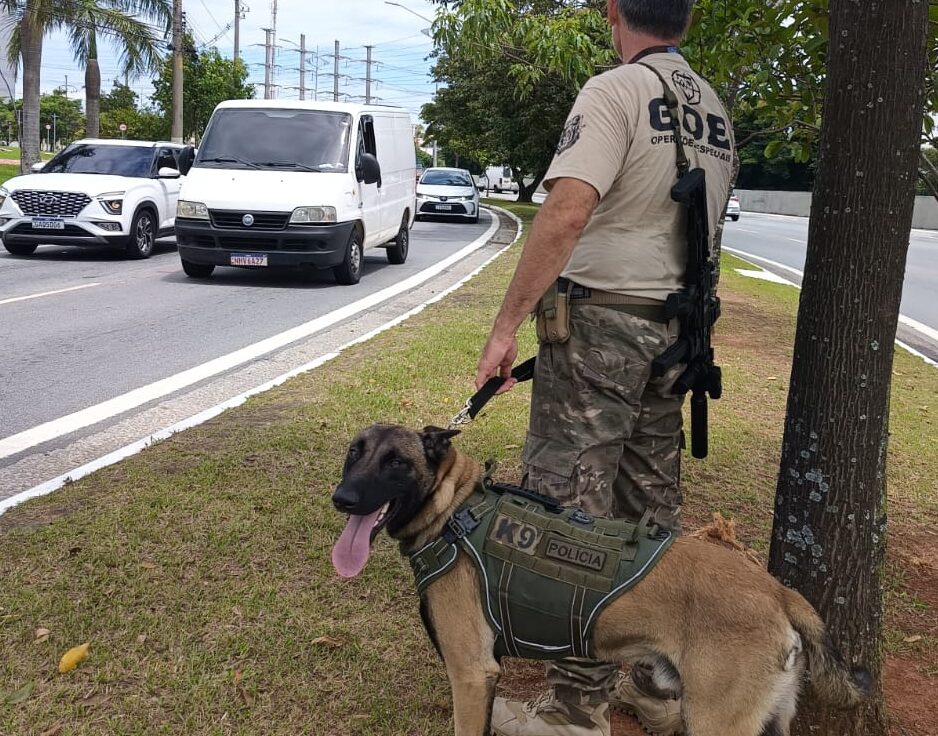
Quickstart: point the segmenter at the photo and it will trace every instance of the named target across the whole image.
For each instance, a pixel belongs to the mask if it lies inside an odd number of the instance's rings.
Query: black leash
[[[480,390],[467,400],[462,410],[452,420],[448,428],[452,429],[471,422],[505,382],[502,377],[493,377],[486,382]],[[533,379],[535,369],[536,357],[533,357],[518,365],[512,371],[510,375],[520,383]]]

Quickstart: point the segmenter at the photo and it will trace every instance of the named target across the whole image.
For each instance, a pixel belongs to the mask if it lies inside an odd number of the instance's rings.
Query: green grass
[[[347,582],[336,578],[328,554],[344,523],[328,503],[351,436],[376,421],[445,425],[468,397],[479,352],[520,250],[517,245],[457,293],[323,367],[43,499],[24,504],[0,519],[0,735],[37,734],[61,724],[68,736],[179,734],[441,736],[450,732],[447,678],[420,626],[411,575],[388,538],[382,537],[363,576]],[[722,285],[725,309],[716,343],[726,372],[726,398],[711,405],[711,456],[706,462],[686,461],[686,512],[691,521],[704,522],[715,509],[739,521],[742,540],[764,550],[770,524],[797,296],[795,290],[742,278],[732,270],[741,263],[726,257]],[[938,372],[900,352],[896,361],[889,476],[893,502],[908,512],[901,523],[936,514],[936,500],[928,485],[938,470],[938,436],[930,418],[938,408]],[[499,478],[517,480],[530,389],[521,387],[494,401],[457,441],[469,454],[499,459]],[[931,615],[926,604],[898,573],[891,578],[890,606],[904,622]],[[897,625],[886,640],[893,650],[934,664],[937,631],[910,645]],[[66,649],[88,640],[90,659],[68,675],[57,675],[57,662]],[[534,353],[533,334],[524,332],[520,355]],[[9,704],[9,694],[34,687],[21,703]],[[34,642],[39,626],[52,632],[45,642]],[[535,208],[511,206],[528,218]]]

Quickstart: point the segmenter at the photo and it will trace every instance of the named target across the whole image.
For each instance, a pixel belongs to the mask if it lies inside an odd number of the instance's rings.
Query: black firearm
[[[687,264],[682,291],[668,295],[664,310],[668,319],[678,318],[681,330],[679,340],[652,363],[652,376],[660,377],[677,364],[686,364],[686,369],[677,380],[673,389],[674,393],[683,395],[691,391],[691,442],[692,454],[695,458],[704,459],[708,454],[707,397],[718,400],[722,393],[721,368],[714,364],[714,353],[711,343],[711,328],[720,316],[720,301],[716,294],[716,266],[710,253],[705,174],[704,169],[696,168],[682,175],[671,191],[671,198],[685,207],[686,217]]]

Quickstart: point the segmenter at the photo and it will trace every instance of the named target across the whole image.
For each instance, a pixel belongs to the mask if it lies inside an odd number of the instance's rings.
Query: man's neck
[[[622,46],[622,60],[627,63],[644,50],[654,47],[678,47],[680,43],[680,38],[665,39],[650,35],[626,31],[620,34]]]

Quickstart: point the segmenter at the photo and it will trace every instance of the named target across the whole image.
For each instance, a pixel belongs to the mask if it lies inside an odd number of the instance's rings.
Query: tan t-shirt
[[[621,66],[590,79],[582,89],[570,113],[554,159],[544,180],[548,190],[558,178],[571,177],[594,186],[601,198],[562,275],[583,285],[623,294],[661,299],[682,287],[686,260],[683,209],[669,197],[677,178],[676,153],[671,120],[660,79],[650,69],[635,63]],[[706,171],[708,210],[711,238],[725,206],[730,184],[734,141],[729,117],[710,85],[693,71],[679,53],[651,53],[639,60],[657,69],[675,92],[682,110],[682,133],[691,168],[701,167]]]

